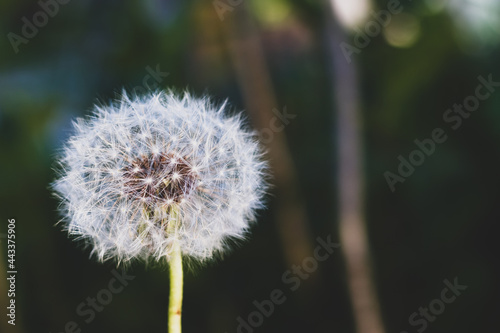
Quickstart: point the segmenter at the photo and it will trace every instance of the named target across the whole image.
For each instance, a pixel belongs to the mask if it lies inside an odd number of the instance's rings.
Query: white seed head
[[[264,179],[266,166],[262,159],[262,153],[253,134],[243,129],[242,118],[225,116],[226,104],[216,107],[206,98],[195,98],[187,93],[181,98],[170,92],[152,94],[146,97],[131,99],[125,95],[120,101],[107,107],[96,107],[94,114],[88,119],[77,119],[74,125],[76,133],[69,139],[62,152],[60,177],[52,185],[62,202],[65,226],[69,234],[86,240],[99,260],[115,259],[119,262],[125,262],[135,258],[144,260],[168,258],[173,239],[177,240],[184,255],[204,261],[228,248],[228,240],[243,238],[254,219],[255,210],[263,205],[262,199],[266,186]],[[175,223],[175,232],[169,232],[168,225]]]

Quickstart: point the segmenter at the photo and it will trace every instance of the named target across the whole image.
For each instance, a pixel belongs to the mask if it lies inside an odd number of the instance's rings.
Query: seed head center
[[[132,199],[145,201],[149,203],[167,204],[178,203],[192,192],[198,184],[198,178],[196,172],[185,159],[170,153],[160,153],[158,154],[152,154],[135,159],[131,164],[123,169],[125,193]]]

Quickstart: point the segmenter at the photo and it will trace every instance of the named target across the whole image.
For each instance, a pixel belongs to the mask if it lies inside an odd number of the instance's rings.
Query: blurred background
[[[495,0],[411,1],[336,0],[328,1],[296,0],[155,0],[131,1],[5,0],[0,3],[0,173],[1,177],[0,272],[0,332],[163,332],[167,331],[168,268],[135,264],[126,271],[133,279],[109,300],[104,295],[115,269],[112,263],[101,264],[89,259],[89,251],[67,237],[55,223],[60,219],[49,185],[55,178],[54,168],[58,150],[71,133],[71,119],[88,114],[94,104],[117,98],[123,89],[140,94],[150,89],[188,89],[198,95],[208,93],[220,101],[227,98],[236,110],[244,110],[268,152],[275,184],[249,240],[239,245],[222,260],[186,272],[183,317],[184,332],[371,332],[497,332],[500,271],[497,264],[499,245],[495,224],[499,222],[500,169],[500,45],[500,2]],[[16,219],[16,327],[6,324],[7,219]],[[340,244],[324,261],[313,260],[318,238]],[[436,128],[447,136],[428,154],[414,142],[429,139]],[[284,296],[269,314],[259,309],[277,288]],[[91,316],[76,309],[91,309],[86,300],[98,296],[104,304]],[[451,284],[465,285],[468,289],[443,291]],[[467,109],[452,109],[463,103]]]

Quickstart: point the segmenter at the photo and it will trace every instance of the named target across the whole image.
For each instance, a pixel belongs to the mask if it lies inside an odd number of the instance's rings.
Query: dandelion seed
[[[109,259],[125,262],[133,259],[150,260],[170,259],[174,240],[178,245],[182,255],[204,261],[227,249],[229,239],[243,239],[254,218],[255,210],[261,207],[265,184],[263,177],[266,166],[254,136],[243,128],[241,117],[225,117],[226,105],[214,106],[208,98],[197,99],[188,94],[178,97],[171,93],[158,93],[146,97],[130,99],[126,96],[109,107],[97,107],[91,119],[79,119],[74,123],[75,133],[64,146],[59,179],[54,182],[53,187],[62,201],[65,225],[70,235],[87,240],[95,256],[102,261]]]

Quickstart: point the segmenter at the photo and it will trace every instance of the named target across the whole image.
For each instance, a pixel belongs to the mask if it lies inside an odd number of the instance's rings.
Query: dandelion
[[[171,287],[169,325],[171,332],[180,332],[180,305],[182,301],[182,256],[205,262],[227,250],[231,240],[244,238],[255,217],[255,210],[261,207],[265,188],[264,175],[266,166],[262,159],[262,153],[252,133],[244,129],[241,116],[226,116],[226,103],[216,108],[208,98],[195,98],[187,93],[181,98],[169,92],[152,94],[142,98],[130,98],[125,95],[121,100],[107,107],[97,107],[91,118],[77,120],[74,124],[76,133],[69,139],[63,150],[59,179],[52,184],[62,203],[65,225],[69,235],[86,241],[95,257],[102,261],[113,259],[120,263],[137,259],[146,261],[167,259],[171,273]]]

